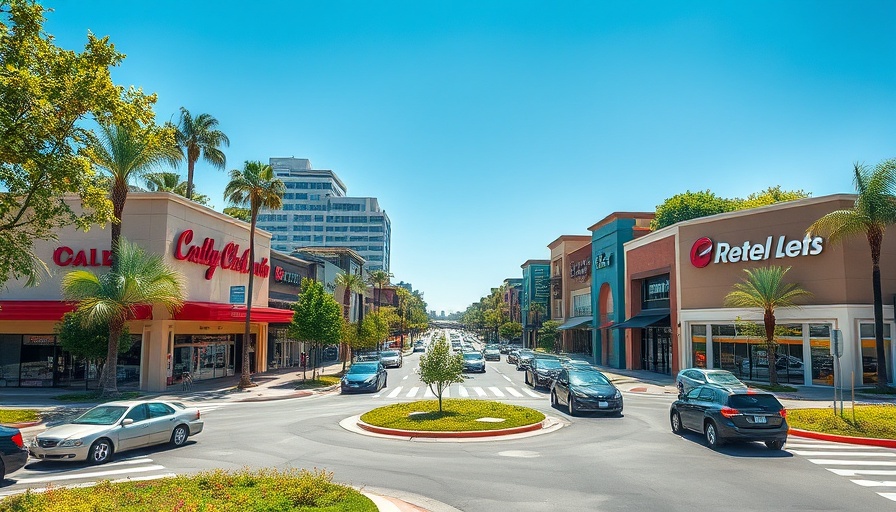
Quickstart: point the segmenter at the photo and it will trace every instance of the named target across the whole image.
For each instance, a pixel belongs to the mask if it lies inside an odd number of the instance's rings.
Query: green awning
[[[621,323],[614,325],[613,328],[621,329],[634,328],[644,328],[658,323],[665,322],[668,326],[668,320],[670,316],[670,310],[665,308],[661,309],[651,309],[643,310],[631,318]]]
[[[591,326],[592,317],[588,316],[583,316],[581,317],[574,317],[569,319],[558,327],[559,330],[565,330],[579,328],[590,328]]]

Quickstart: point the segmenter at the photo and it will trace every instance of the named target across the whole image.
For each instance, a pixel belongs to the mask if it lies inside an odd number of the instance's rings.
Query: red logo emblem
[[[693,265],[698,268],[704,268],[711,262],[714,245],[711,239],[704,237],[699,239],[694,243],[690,252],[690,258]]]
[[[274,276],[276,281],[282,281],[285,273],[285,270],[281,267],[277,266],[274,270]]]

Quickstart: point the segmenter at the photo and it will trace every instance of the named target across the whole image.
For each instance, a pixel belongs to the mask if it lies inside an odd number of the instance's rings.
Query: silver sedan
[[[51,428],[38,435],[29,446],[29,452],[33,457],[44,460],[87,461],[92,464],[102,464],[111,460],[114,453],[157,444],[169,443],[174,446],[182,446],[190,436],[200,433],[204,425],[197,408],[187,407],[180,403],[155,400],[109,402],[92,408],[71,422]]]

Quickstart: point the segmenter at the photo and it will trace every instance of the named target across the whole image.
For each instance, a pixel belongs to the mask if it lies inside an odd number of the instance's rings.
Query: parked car
[[[580,360],[570,359],[561,359],[561,363],[565,369],[582,369],[586,370],[593,369],[593,367],[590,362],[584,360]]]
[[[519,354],[519,348],[513,348],[508,351],[507,354],[506,362],[510,364],[516,364]]]
[[[387,350],[380,353],[380,361],[383,365],[383,366],[388,368],[392,367],[399,368],[403,366],[403,360],[401,352],[397,350]]]
[[[487,361],[500,361],[501,357],[501,353],[500,353],[499,349],[493,348],[486,348],[483,353],[484,359]]]
[[[550,387],[563,368],[560,360],[556,358],[542,357],[533,358],[526,371],[525,382],[533,387],[533,390],[543,386]]]
[[[348,371],[341,379],[341,392],[345,393],[366,391],[371,392],[375,392],[387,386],[387,372],[381,362],[361,362],[352,364]]]
[[[189,437],[202,432],[204,424],[197,408],[186,406],[180,403],[154,400],[108,402],[90,409],[69,423],[50,428],[37,436],[29,447],[30,455],[41,460],[86,461],[92,464],[102,464],[110,461],[115,454],[128,450],[152,445],[168,443],[174,446],[183,446]]]
[[[375,352],[368,353],[356,353],[354,356],[354,362],[372,362],[380,360],[380,356]]]
[[[519,351],[516,360],[516,370],[524,370],[528,368],[531,361],[535,356],[535,353],[532,351],[527,349],[523,349]]]
[[[595,411],[611,413],[619,415],[623,412],[623,398],[621,393],[603,373],[593,369],[583,369],[572,368],[561,370],[553,385],[551,392],[551,402],[552,406],[566,405],[569,415],[574,416],[583,411]]]
[[[714,384],[731,389],[738,388],[746,389],[748,387],[729,371],[725,370],[698,368],[690,368],[679,371],[676,377],[676,384],[680,395],[688,393],[692,389],[698,386],[706,384]]]
[[[779,450],[784,446],[789,428],[786,421],[786,410],[773,394],[744,389],[731,389],[711,384],[696,387],[673,403],[670,410],[670,419],[673,432],[680,434],[686,429],[703,434],[708,445],[714,449],[729,441],[760,441],[765,443],[769,449]]]
[[[480,352],[463,352],[463,372],[475,372],[486,373],[486,368],[485,360]]]
[[[20,431],[16,428],[0,426],[0,486],[2,486],[6,476],[23,467],[27,463],[28,457],[28,450],[24,445],[23,439]]]
[[[782,354],[777,354],[775,367],[778,375],[802,376],[804,374],[803,361],[795,356],[789,356]],[[767,377],[769,372],[767,358],[761,359],[754,359],[744,358],[741,362],[741,371],[743,375],[750,376],[752,371],[752,377]]]

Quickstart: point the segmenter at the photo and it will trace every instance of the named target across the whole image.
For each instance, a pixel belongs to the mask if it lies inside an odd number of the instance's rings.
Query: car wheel
[[[783,440],[775,440],[773,441],[769,441],[765,442],[766,445],[769,449],[774,450],[781,450],[786,442]]]
[[[179,425],[173,430],[170,442],[172,446],[178,447],[183,446],[186,442],[189,435],[189,430],[186,425]]]
[[[526,385],[530,385],[529,379],[528,372],[524,375],[524,382]]]
[[[0,461],[0,486],[2,486],[4,481],[5,481],[5,467],[1,459]]]
[[[673,411],[671,415],[671,426],[673,433],[678,434],[682,434],[682,427],[680,415],[679,411]]]
[[[710,421],[705,424],[705,438],[709,447],[715,450],[723,444],[722,440],[719,438],[717,428],[714,422]]]
[[[551,405],[552,407],[556,407],[558,405],[557,394],[556,396],[556,391],[552,391],[551,394]]]
[[[88,462],[93,465],[101,465],[111,460],[113,452],[113,447],[110,441],[106,439],[99,439],[92,444],[88,453]]]
[[[574,396],[570,393],[568,397],[568,412],[570,416],[576,416],[577,412],[575,404]]]
[[[531,383],[533,389],[536,390],[538,389],[538,377],[533,375],[533,377]]]

